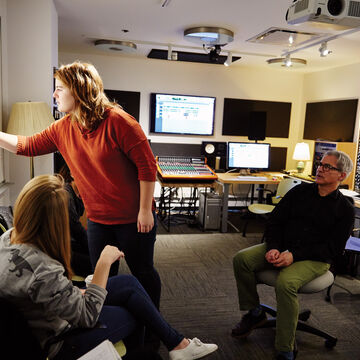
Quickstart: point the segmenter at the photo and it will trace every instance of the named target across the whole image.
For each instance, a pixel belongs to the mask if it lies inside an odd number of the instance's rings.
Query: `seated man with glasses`
[[[326,272],[336,257],[342,253],[353,228],[354,216],[354,208],[350,201],[344,197],[338,189],[339,185],[349,174],[352,170],[353,164],[348,155],[339,151],[329,151],[323,157],[316,173],[316,182],[301,184],[295,187],[288,192],[272,212],[265,231],[265,243],[242,250],[235,255],[233,260],[234,272],[237,284],[240,309],[248,311],[232,331],[232,336],[236,338],[244,338],[255,328],[263,325],[266,321],[266,316],[260,305],[256,287],[255,273],[264,269],[278,268],[280,272],[275,289],[277,302],[277,322],[275,344],[277,352],[276,359],[294,359],[294,347],[299,308],[297,297],[297,292],[303,285]]]

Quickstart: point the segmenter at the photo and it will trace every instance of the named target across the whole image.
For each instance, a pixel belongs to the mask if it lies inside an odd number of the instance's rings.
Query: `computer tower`
[[[221,218],[222,198],[219,194],[211,193],[200,192],[199,201],[199,212],[198,219],[201,225],[203,226],[204,230],[219,230],[220,228]]]

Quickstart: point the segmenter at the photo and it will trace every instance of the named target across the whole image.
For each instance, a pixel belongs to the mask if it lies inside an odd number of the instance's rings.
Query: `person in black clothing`
[[[277,317],[275,347],[278,352],[276,359],[294,360],[294,342],[299,310],[297,292],[304,284],[323,274],[329,269],[335,258],[343,252],[347,240],[352,232],[354,219],[354,208],[350,201],[342,195],[338,188],[340,184],[352,170],[352,162],[346,153],[336,151],[329,151],[323,157],[317,169],[316,182],[298,185],[288,192],[272,212],[265,231],[265,243],[248,248],[237,253],[233,258],[234,273],[237,284],[240,310],[249,310],[232,331],[232,336],[238,338],[246,337],[253,329],[264,324],[266,320],[266,316],[260,305],[256,287],[255,273],[263,269],[276,268],[280,270],[275,289],[277,302]]]
[[[83,226],[80,221],[81,216],[84,214],[84,205],[81,199],[75,183],[72,177],[69,168],[65,162],[60,171],[60,173],[63,177],[65,181],[65,188],[69,195],[69,217],[71,241],[71,248],[72,252],[71,261],[71,265],[76,275],[83,276],[85,277],[93,272],[90,260],[89,254],[87,234],[86,230]]]

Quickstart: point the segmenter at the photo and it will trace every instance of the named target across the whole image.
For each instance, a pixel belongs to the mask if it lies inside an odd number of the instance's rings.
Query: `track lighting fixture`
[[[232,52],[229,51],[228,54],[228,56],[225,62],[224,63],[225,66],[230,66],[232,63]]]
[[[214,45],[210,50],[209,54],[210,62],[217,63],[219,61],[219,57],[221,50],[221,46],[219,45]]]
[[[168,6],[171,0],[164,0],[161,5],[161,7],[165,7]]]
[[[327,46],[327,42],[323,42],[322,44],[321,42],[321,45],[319,49],[320,55],[321,57],[325,57],[333,51],[328,50]]]
[[[290,57],[290,53],[289,55],[288,53],[284,59],[284,65],[287,67],[291,67],[292,65],[292,61]]]

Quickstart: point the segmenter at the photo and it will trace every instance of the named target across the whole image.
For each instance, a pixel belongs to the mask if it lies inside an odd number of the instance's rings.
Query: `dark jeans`
[[[96,263],[105,245],[112,245],[117,247],[124,252],[127,264],[132,274],[138,279],[149,295],[158,310],[160,305],[161,285],[161,280],[154,266],[153,260],[154,250],[154,246],[156,239],[156,217],[154,212],[154,228],[148,233],[138,233],[136,223],[127,224],[109,225],[101,224],[88,220],[88,230],[87,228],[90,258],[93,268],[95,268]],[[110,276],[118,275],[118,261],[111,266]]]
[[[107,285],[107,289],[108,293],[99,317],[99,326],[89,329],[78,329],[69,332],[68,336],[65,337],[64,343],[58,353],[54,358],[56,360],[69,360],[76,359],[96,346],[106,339],[114,343],[124,338],[125,345],[128,346],[127,339],[131,338],[131,344],[141,345],[143,332],[141,331],[143,325],[150,328],[162,340],[166,347],[170,350],[177,346],[181,342],[184,337],[169,325],[162,317],[144,289],[134,276],[130,275],[120,275],[109,278]],[[134,334],[138,337],[136,340]]]

